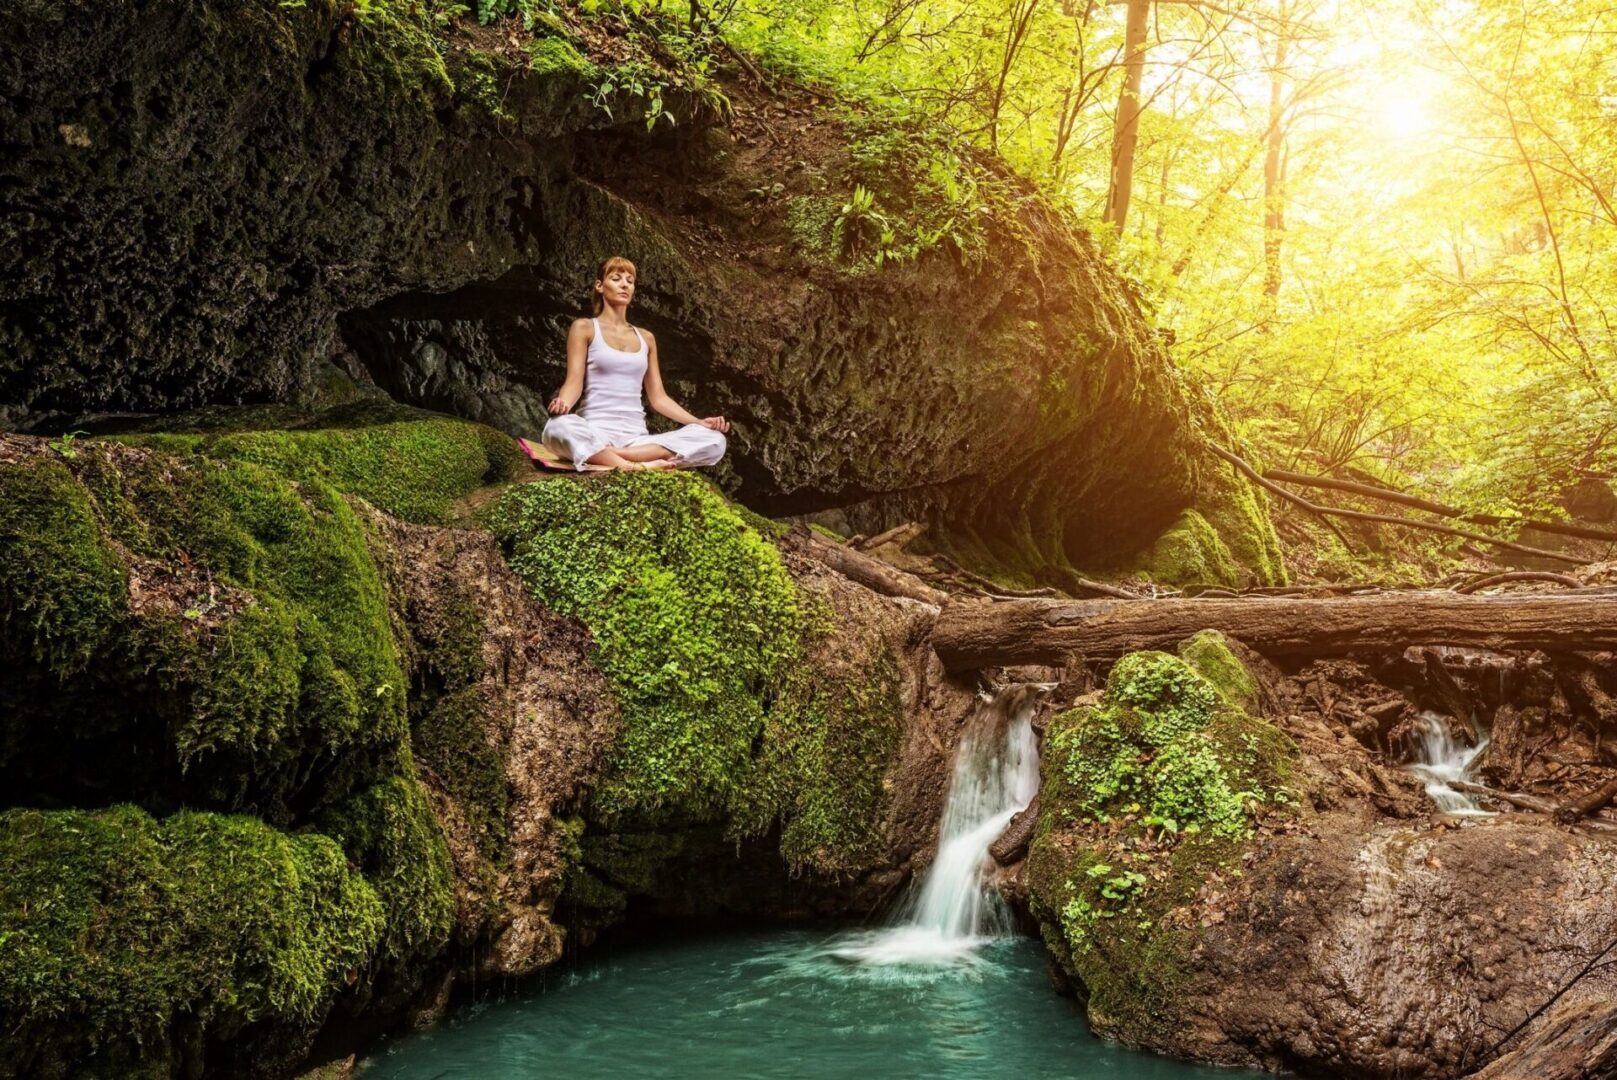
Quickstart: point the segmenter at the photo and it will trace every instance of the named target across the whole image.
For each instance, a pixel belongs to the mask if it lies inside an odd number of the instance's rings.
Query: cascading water
[[[1043,688],[1035,684],[1018,684],[1006,688],[984,701],[971,720],[959,747],[941,824],[937,857],[908,899],[897,908],[891,925],[882,931],[838,944],[829,951],[839,958],[867,964],[943,965],[970,955],[981,942],[1012,933],[1010,916],[997,892],[987,887],[983,876],[989,849],[1015,814],[1028,806],[1038,788],[1038,753],[1030,719]]]
[[[785,930],[676,940],[618,955],[605,951],[579,972],[552,971],[539,991],[458,1011],[447,1024],[382,1047],[365,1062],[366,1076],[386,1080],[563,1075],[576,1078],[733,1075],[766,1080],[864,1080],[872,1075],[923,1076],[940,1080],[993,1080],[1006,1075],[1104,1077],[1124,1080],[1265,1080],[1257,1074],[1208,1069],[1138,1053],[1092,1037],[1068,1003],[1049,993],[1040,974],[1046,958],[1036,941],[1011,934],[1009,914],[984,878],[990,846],[1013,815],[1030,802],[1037,788],[1037,751],[1030,720],[1041,688],[1021,685],[995,695],[978,709],[961,741],[942,819],[938,856],[886,928],[823,940],[811,930]]]
[[[1408,767],[1425,781],[1425,791],[1442,813],[1454,816],[1493,816],[1492,812],[1481,809],[1470,796],[1449,786],[1456,781],[1472,781],[1472,767],[1489,744],[1486,736],[1481,737],[1475,746],[1466,746],[1454,739],[1446,721],[1438,714],[1427,711],[1417,715],[1420,734],[1417,746],[1417,760]]]

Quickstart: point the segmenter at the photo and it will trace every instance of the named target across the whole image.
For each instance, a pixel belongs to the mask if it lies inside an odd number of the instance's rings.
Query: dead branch
[[[1461,594],[1472,594],[1482,589],[1509,582],[1520,581],[1549,582],[1573,589],[1581,587],[1581,582],[1567,575],[1538,571],[1513,571],[1486,575],[1467,582],[1454,588],[1454,592]]]
[[[1603,808],[1617,798],[1617,778],[1577,798],[1570,800],[1556,809],[1554,816],[1560,824],[1573,824]]]
[[[940,606],[948,600],[948,594],[925,584],[917,578],[875,558],[825,539],[804,526],[795,526],[780,540],[781,544],[840,573],[859,584],[884,595],[902,597]]]
[[[1302,486],[1344,491],[1375,500],[1403,505],[1452,519],[1480,525],[1530,527],[1546,532],[1580,538],[1617,542],[1617,531],[1519,517],[1474,513],[1409,494],[1364,483],[1275,469],[1266,469],[1263,474],[1270,480]]]
[[[928,527],[925,523],[909,522],[898,525],[872,536],[864,538],[852,538],[847,541],[848,545],[863,550],[871,550],[890,543],[902,548],[924,533]]]
[[[1501,540],[1486,535],[1435,523],[1398,516],[1357,511],[1317,504],[1264,478],[1242,459],[1230,452],[1212,444],[1206,444],[1212,452],[1230,462],[1255,483],[1317,516],[1325,515],[1418,529],[1456,536],[1494,546],[1502,549],[1575,565],[1583,565],[1586,560],[1561,553]]]

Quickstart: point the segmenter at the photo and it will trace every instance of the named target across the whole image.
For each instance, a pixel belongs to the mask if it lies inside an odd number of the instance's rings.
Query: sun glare
[[[1392,139],[1405,140],[1414,139],[1425,135],[1432,129],[1432,120],[1425,103],[1420,96],[1407,93],[1392,93],[1383,97],[1374,105],[1373,121],[1381,134]]]

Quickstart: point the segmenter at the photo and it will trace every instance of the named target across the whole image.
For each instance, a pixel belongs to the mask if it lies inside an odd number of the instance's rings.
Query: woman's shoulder
[[[593,336],[594,328],[594,320],[589,317],[579,317],[574,319],[569,329],[569,333],[577,333],[581,332]]]

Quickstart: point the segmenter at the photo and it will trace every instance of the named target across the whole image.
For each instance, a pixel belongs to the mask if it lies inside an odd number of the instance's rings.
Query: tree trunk
[[[1170,649],[1201,629],[1216,629],[1264,654],[1274,656],[1324,656],[1425,645],[1445,645],[1495,649],[1595,650],[1617,648],[1617,595],[1539,594],[1468,596],[1445,592],[1396,592],[1363,597],[1312,599],[1244,597],[1226,599],[950,601],[943,609],[933,631],[932,644],[950,671],[1019,664],[1058,664],[1074,653],[1090,659],[1113,659],[1141,649]]]
[[[1126,17],[1124,78],[1116,112],[1109,191],[1103,220],[1112,224],[1120,235],[1125,225],[1132,192],[1134,161],[1138,137],[1139,118],[1144,106],[1141,91],[1146,44],[1147,25],[1151,6],[1150,0],[1128,0]]]
[[[1266,330],[1275,317],[1281,283],[1281,255],[1284,227],[1285,193],[1285,166],[1284,159],[1285,129],[1284,116],[1287,105],[1284,93],[1284,83],[1289,49],[1288,2],[1281,0],[1274,60],[1271,70],[1269,116],[1265,152],[1264,183],[1264,242],[1263,325]]]

